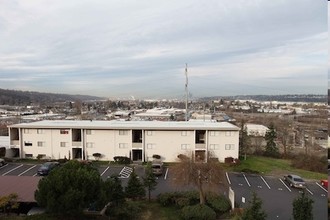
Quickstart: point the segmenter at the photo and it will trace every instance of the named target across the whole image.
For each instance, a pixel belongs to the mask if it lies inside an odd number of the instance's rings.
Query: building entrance
[[[132,150],[132,160],[135,161],[142,161],[142,150],[140,149],[134,149],[136,150]]]

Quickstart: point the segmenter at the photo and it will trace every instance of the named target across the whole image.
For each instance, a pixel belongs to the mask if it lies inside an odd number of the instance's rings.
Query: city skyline
[[[0,40],[5,43],[0,44],[0,88],[43,92],[90,95],[104,97],[171,98],[184,97],[185,74],[185,65],[188,64],[189,90],[193,97],[243,95],[312,94],[327,94],[328,76],[328,27],[327,16],[329,9],[326,2],[309,0],[277,1],[256,0],[250,1],[179,1],[154,2],[146,1],[84,1],[6,0],[0,2]]]

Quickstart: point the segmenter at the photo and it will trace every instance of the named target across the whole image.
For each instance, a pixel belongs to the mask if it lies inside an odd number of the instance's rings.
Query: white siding
[[[73,157],[72,152],[72,148],[82,148],[82,154],[85,154],[85,159],[94,159],[93,154],[98,153],[102,154],[101,160],[112,160],[116,156],[123,156],[130,157],[133,146],[132,139],[132,129],[128,128],[133,125],[128,123],[126,127],[121,124],[122,128],[103,128],[97,129],[93,122],[89,122],[95,126],[91,129],[90,127],[71,127],[75,129],[81,129],[81,142],[76,141],[72,143],[72,128],[64,128],[61,122],[57,122],[61,126],[56,128],[48,128],[33,127],[33,122],[29,128],[26,123],[21,128],[27,132],[20,132],[20,139],[19,143],[23,143],[21,154],[22,158],[27,154],[32,154],[34,158],[39,154],[43,154],[54,159]],[[145,127],[144,129],[132,128],[135,130],[142,130],[142,148],[145,161],[152,160],[152,156],[156,154],[161,156],[164,162],[172,162],[176,161],[179,154],[186,154],[191,155],[197,150],[208,150],[222,162],[227,157],[238,158],[238,150],[239,132],[236,126],[231,127],[226,123],[224,128],[219,126],[222,124],[212,125],[217,129],[204,129],[204,127],[188,128],[187,124],[181,127],[176,123],[178,126],[176,130],[171,127],[165,127],[162,131],[161,127],[162,121],[156,126],[156,122],[151,123],[155,129]],[[206,130],[205,144],[195,144],[195,130]],[[24,146],[24,142],[30,142],[33,146]],[[38,147],[38,142],[44,145]],[[18,124],[13,128],[20,128]],[[66,130],[69,132],[60,132]]]

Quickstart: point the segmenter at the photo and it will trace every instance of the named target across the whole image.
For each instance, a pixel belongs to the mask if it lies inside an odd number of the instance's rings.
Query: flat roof
[[[181,129],[194,130],[198,129],[211,130],[227,130],[236,131],[240,130],[238,127],[228,122],[221,122],[199,121],[165,121],[167,122],[159,121],[105,121],[83,120],[45,120],[36,122],[16,124],[7,127],[14,128],[46,128],[50,129],[53,128],[66,129],[64,128],[71,129],[69,128],[84,129],[135,129],[164,130],[176,130]]]
[[[21,202],[35,202],[34,194],[38,186],[39,181],[42,177],[22,176],[0,176],[0,196],[6,196],[12,193],[16,193],[18,196],[18,201]]]

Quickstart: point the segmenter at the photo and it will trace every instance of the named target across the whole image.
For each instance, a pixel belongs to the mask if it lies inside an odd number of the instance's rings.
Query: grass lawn
[[[313,180],[327,179],[327,173],[319,173],[298,169],[291,167],[291,163],[290,160],[280,159],[276,159],[267,157],[255,156],[248,156],[246,160],[241,160],[239,165],[235,166],[229,166],[225,165],[225,168],[230,171],[239,172],[254,172],[265,175],[277,175],[282,176],[286,174],[293,173],[301,176],[306,179],[315,179]]]

